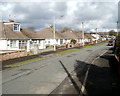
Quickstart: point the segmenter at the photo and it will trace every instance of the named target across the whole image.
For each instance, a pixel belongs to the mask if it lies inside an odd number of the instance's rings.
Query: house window
[[[19,41],[19,49],[27,49],[27,41],[26,40],[23,40]]]
[[[19,31],[20,27],[18,24],[14,24],[13,29],[15,31]]]
[[[16,40],[11,40],[10,43],[10,47],[16,47]]]
[[[67,42],[67,39],[65,39],[65,42]]]
[[[50,41],[47,42],[50,44]]]
[[[56,39],[56,42],[58,42],[58,39]]]
[[[62,46],[63,42],[63,39],[60,39],[60,43]]]

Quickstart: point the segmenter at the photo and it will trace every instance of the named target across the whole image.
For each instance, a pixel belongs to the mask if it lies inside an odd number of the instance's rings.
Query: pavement
[[[64,94],[64,92],[60,93],[59,92],[57,93],[54,90],[60,86],[62,82],[66,79],[67,79],[70,81],[66,83],[72,82],[71,86],[74,85],[74,86],[72,87],[76,89],[72,91],[68,89],[69,91],[70,92],[65,94],[80,94],[81,94],[81,88],[82,88],[83,93],[87,94],[85,93],[87,92],[85,88],[84,87],[86,83],[85,77],[86,79],[86,73],[90,65],[89,64],[91,61],[92,63],[94,59],[98,57],[102,54],[106,52],[106,51],[111,48],[105,45],[107,44],[105,44],[97,46],[84,48],[79,51],[68,53],[64,55],[56,55],[50,56],[47,58],[43,60],[31,62],[15,68],[8,70],[4,70],[2,73],[2,93],[5,94],[48,94],[52,93],[51,94],[55,92],[55,94],[59,94]],[[67,90],[67,85],[66,88],[60,88],[63,90]],[[73,77],[76,78],[74,81]],[[70,75],[73,74],[73,76]],[[87,62],[87,67],[86,65]],[[81,82],[76,82],[79,81]],[[74,71],[75,70],[77,71]],[[68,77],[70,78],[67,78]]]

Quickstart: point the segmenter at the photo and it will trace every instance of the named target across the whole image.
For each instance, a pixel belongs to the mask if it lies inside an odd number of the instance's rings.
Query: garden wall
[[[12,59],[22,57],[27,56],[27,52],[25,51],[13,51],[15,52],[11,52],[1,53],[0,56],[0,61]]]

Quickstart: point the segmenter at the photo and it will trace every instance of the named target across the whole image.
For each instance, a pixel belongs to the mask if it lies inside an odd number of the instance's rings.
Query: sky
[[[82,2],[79,0],[75,0],[77,1],[70,0],[66,1],[62,0],[58,2],[54,1],[56,0],[51,1],[45,0],[40,2],[36,2],[36,0],[35,0],[31,2],[25,2],[21,0],[17,2],[9,0],[4,0],[4,2],[1,1],[0,6],[0,18],[5,21],[8,21],[8,19],[12,19],[16,21],[16,22],[20,22],[23,27],[27,28],[31,27],[35,28],[36,31],[38,31],[42,29],[53,25],[54,17],[55,19],[56,30],[57,29],[59,30],[65,27],[72,28],[70,29],[77,30],[81,30],[81,23],[84,22],[84,25],[85,31],[90,32],[90,31],[94,32],[96,28],[100,31],[102,32],[107,31],[112,29],[116,29],[116,23],[118,19],[118,2],[117,0],[109,2],[108,1],[100,2],[90,1],[92,2]]]

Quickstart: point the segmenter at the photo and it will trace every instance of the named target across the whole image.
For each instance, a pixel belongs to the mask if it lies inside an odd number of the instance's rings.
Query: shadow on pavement
[[[106,54],[102,56],[101,56],[98,62],[100,63],[102,62],[103,64],[103,60],[105,60],[104,65],[106,66],[102,67],[104,66],[90,64],[80,61],[76,60],[77,63],[75,64],[75,68],[76,70],[75,71],[77,75],[77,76],[82,84],[83,84],[84,79],[86,71],[90,65],[90,68],[87,79],[85,87],[87,92],[88,96],[120,96],[120,79],[118,73],[118,63],[113,55]]]
[[[61,61],[59,61],[61,65],[67,74],[73,85],[78,94],[80,94],[80,90],[81,91],[79,87],[72,77],[70,73],[69,73],[67,69]]]
[[[118,73],[119,68],[119,64],[115,57],[116,56],[106,54],[106,55],[101,56],[100,58],[107,59],[109,62],[110,70],[112,74],[119,76],[119,71]]]
[[[61,65],[67,74],[69,76],[59,85],[59,87],[54,90],[51,95],[49,96],[60,93],[58,94],[62,95],[61,94],[64,96],[64,95],[77,96],[120,96],[120,78],[118,74],[118,63],[115,58],[113,54],[111,52],[111,50],[110,50],[102,56],[96,60],[95,60],[94,64],[88,63],[78,60],[76,60],[76,63],[74,65],[74,71],[71,73],[69,73],[67,68],[64,65],[62,61],[59,61]],[[88,73],[88,75],[86,80],[85,81],[86,73],[87,71]],[[82,88],[81,90],[82,86],[84,86],[83,89],[85,86],[85,90],[83,92]],[[69,80],[72,82],[70,84],[69,81]],[[88,70],[89,68],[89,72]],[[71,84],[72,83],[72,87]],[[67,84],[67,88],[66,86]],[[74,74],[75,73],[77,74]],[[74,90],[76,91],[73,91]]]

